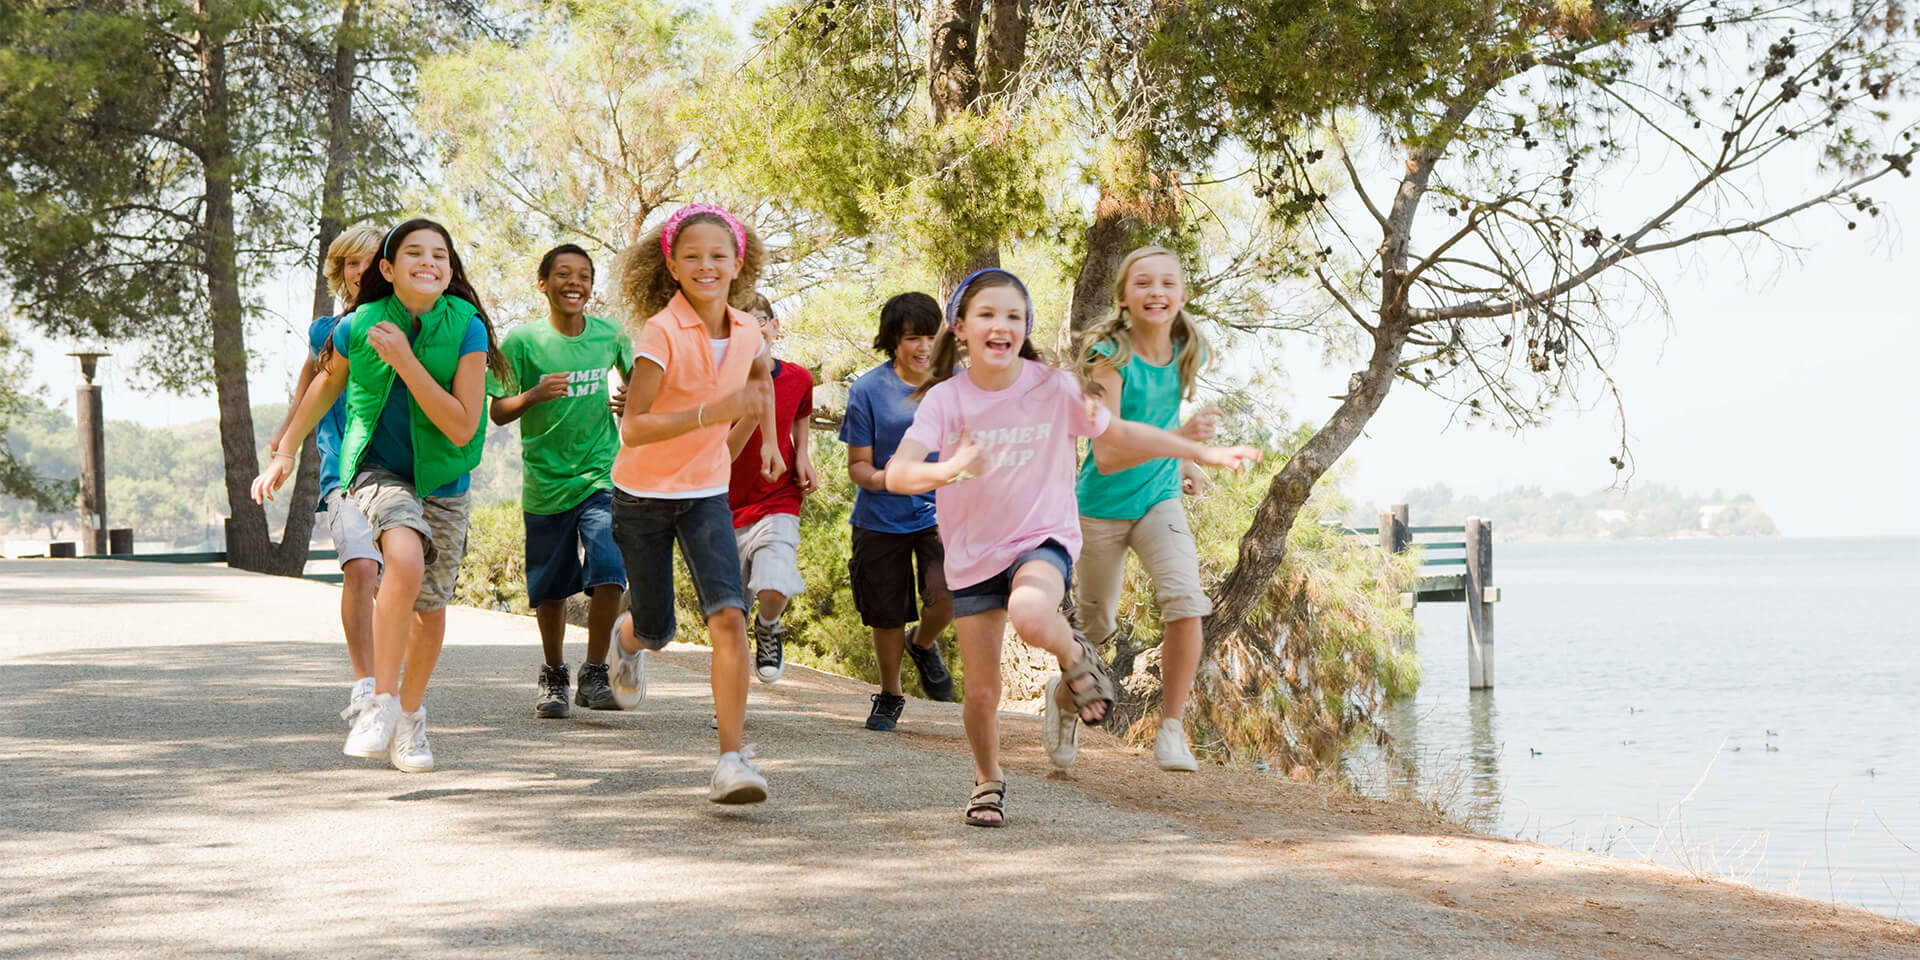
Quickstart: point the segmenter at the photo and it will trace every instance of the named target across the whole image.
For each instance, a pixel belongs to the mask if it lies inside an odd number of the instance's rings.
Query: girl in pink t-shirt
[[[1105,408],[1087,400],[1076,377],[1042,362],[1030,343],[1032,304],[1017,276],[992,267],[967,276],[954,291],[915,419],[884,471],[888,491],[906,495],[935,490],[940,535],[946,547],[945,574],[954,598],[955,628],[967,679],[963,717],[975,764],[973,792],[964,813],[968,824],[987,827],[1003,826],[1006,787],[998,756],[999,669],[1001,641],[1009,618],[1022,641],[1055,655],[1063,673],[1049,684],[1043,732],[1051,750],[1082,721],[1098,725],[1111,707],[1117,691],[1096,649],[1075,632],[1059,610],[1081,542],[1074,488],[1077,438],[1098,436],[1097,466],[1159,456],[1180,457],[1208,466],[1236,468],[1260,457],[1251,447],[1214,448],[1144,424],[1111,418]],[[938,462],[923,462],[933,450],[942,454]]]

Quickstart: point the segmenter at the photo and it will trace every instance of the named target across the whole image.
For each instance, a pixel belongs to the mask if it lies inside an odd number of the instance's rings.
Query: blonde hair
[[[330,292],[336,299],[351,301],[346,289],[346,266],[348,261],[371,256],[377,252],[385,234],[378,228],[363,223],[348,228],[339,234],[327,247],[325,262],[325,277]],[[368,268],[374,264],[369,259]]]
[[[619,295],[634,311],[633,322],[638,324],[664,309],[681,288],[668,269],[667,256],[660,245],[664,221],[617,255],[614,264]],[[766,259],[765,247],[755,231],[743,222],[745,249],[739,272],[729,287],[728,302],[736,309],[751,310],[757,296],[757,288]],[[683,235],[687,227],[701,223],[717,224],[731,233],[731,227],[719,216],[707,212],[690,215],[678,225],[678,233]]]
[[[1164,247],[1148,246],[1131,251],[1121,262],[1114,281],[1114,309],[1106,318],[1092,326],[1080,340],[1075,352],[1083,381],[1092,385],[1093,370],[1100,366],[1122,367],[1132,358],[1131,317],[1124,305],[1127,280],[1132,269],[1143,260],[1159,256],[1170,258],[1180,270],[1183,287],[1185,283],[1185,273],[1176,254]],[[1183,307],[1172,321],[1171,338],[1177,352],[1177,372],[1181,392],[1187,400],[1193,400],[1198,374],[1211,355],[1211,346]],[[1095,354],[1093,348],[1104,342],[1112,344],[1113,350],[1110,355]]]

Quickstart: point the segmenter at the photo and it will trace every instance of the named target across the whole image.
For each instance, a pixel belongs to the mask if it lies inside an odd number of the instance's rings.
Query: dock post
[[[1494,644],[1495,638],[1493,605],[1487,601],[1487,591],[1493,579],[1491,522],[1478,517],[1469,517],[1465,525],[1465,551],[1467,566],[1465,593],[1468,621],[1469,689],[1491,689],[1494,685]]]
[[[1378,531],[1379,545],[1383,552],[1391,556],[1404,552],[1410,544],[1411,537],[1408,527],[1408,508],[1406,504],[1394,504],[1389,511],[1378,513]],[[1415,583],[1413,591],[1401,594],[1402,606],[1411,611],[1417,606],[1419,584]],[[1402,638],[1395,638],[1397,643]]]

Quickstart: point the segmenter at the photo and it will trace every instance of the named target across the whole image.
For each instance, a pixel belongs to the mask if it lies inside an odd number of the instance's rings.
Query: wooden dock
[[[1402,597],[1410,608],[1424,602],[1463,603],[1467,608],[1468,644],[1468,676],[1470,689],[1491,689],[1494,684],[1494,604],[1500,600],[1499,588],[1493,585],[1492,522],[1472,516],[1462,525],[1411,525],[1407,504],[1398,504],[1379,515],[1378,526],[1346,528],[1355,535],[1376,536],[1381,550],[1398,555],[1415,546],[1422,550],[1421,565],[1415,589]]]

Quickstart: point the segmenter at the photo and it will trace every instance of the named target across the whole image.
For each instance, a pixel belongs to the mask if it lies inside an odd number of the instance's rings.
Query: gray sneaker
[[[569,694],[569,678],[567,666],[563,663],[557,666],[543,665],[538,680],[538,693],[535,709],[536,717],[546,719],[567,718],[571,712],[568,704]]]
[[[620,710],[619,705],[610,686],[608,665],[604,663],[589,663],[584,663],[577,677],[577,691],[574,704],[596,710]]]

